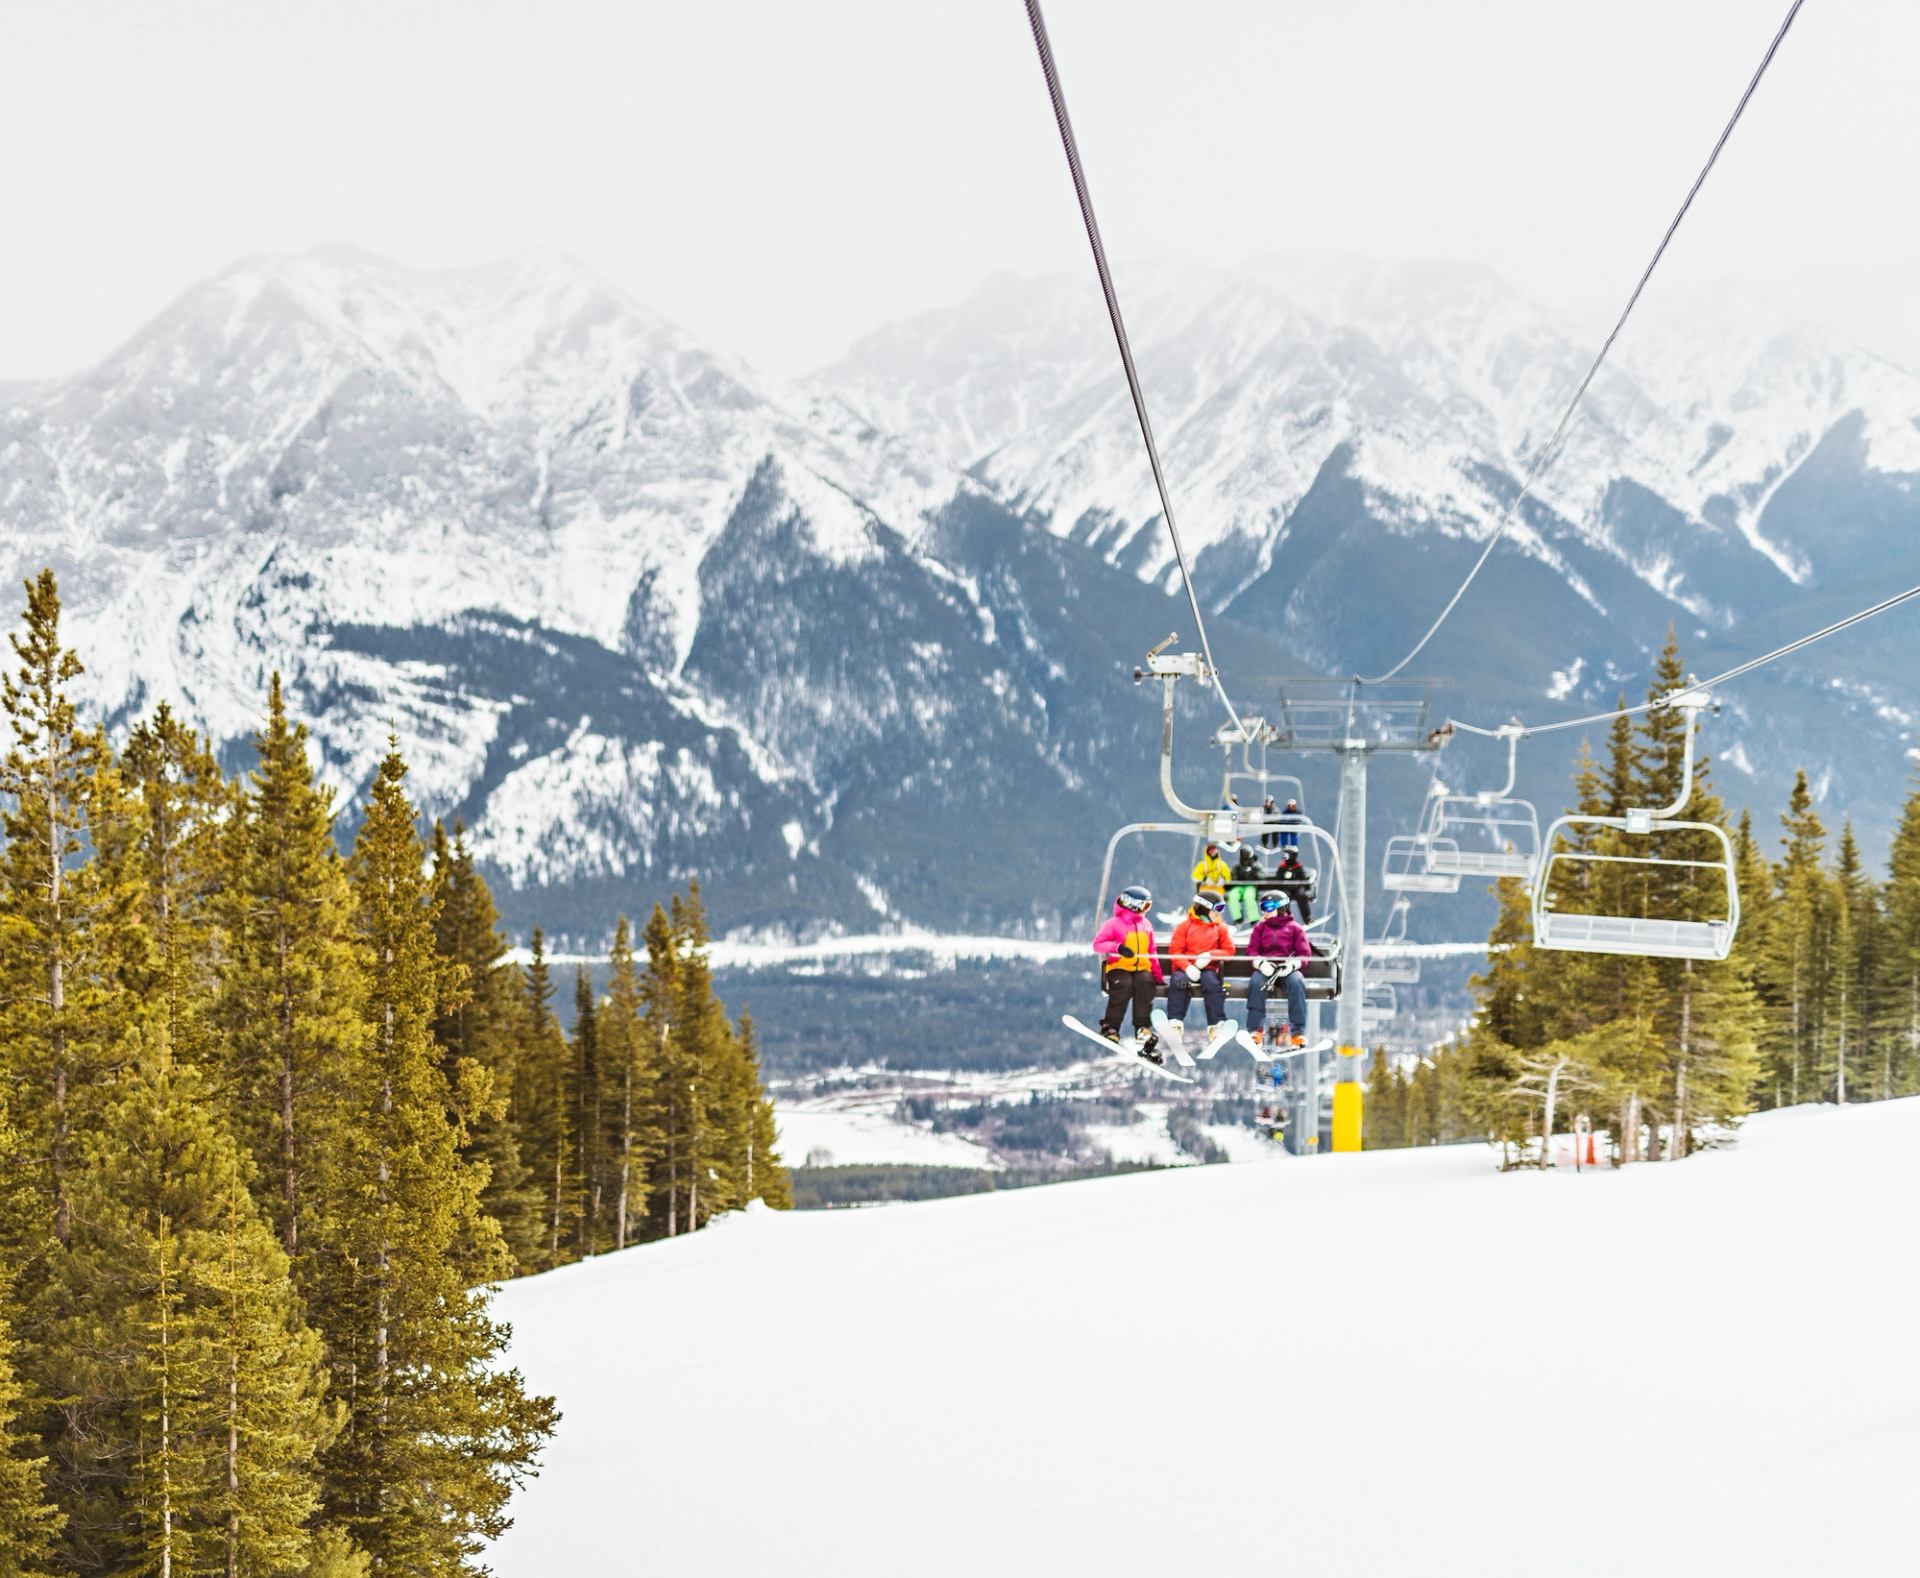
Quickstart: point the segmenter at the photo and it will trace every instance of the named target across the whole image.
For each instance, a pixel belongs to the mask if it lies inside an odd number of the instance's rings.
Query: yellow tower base
[[[1360,1151],[1362,1146],[1363,1086],[1357,1082],[1344,1082],[1335,1085],[1333,1095],[1331,1132],[1332,1150],[1336,1152]]]

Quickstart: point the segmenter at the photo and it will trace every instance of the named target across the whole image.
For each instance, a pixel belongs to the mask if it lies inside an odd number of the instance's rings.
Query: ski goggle
[[[1150,898],[1132,897],[1122,894],[1118,901],[1121,906],[1137,913],[1144,913],[1150,909],[1152,902]]]
[[[1260,911],[1264,914],[1276,914],[1286,907],[1286,901],[1278,895],[1270,894],[1262,897],[1259,904]]]

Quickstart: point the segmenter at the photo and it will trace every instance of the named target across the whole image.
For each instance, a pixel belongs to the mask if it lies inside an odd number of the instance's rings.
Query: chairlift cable
[[[1797,639],[1703,681],[1684,685],[1681,693],[1714,690],[1761,667],[1865,621],[1892,608],[1920,596],[1920,585],[1913,586]],[[1629,707],[1539,725],[1521,725],[1518,732],[1522,738],[1642,715],[1669,703],[1666,697]],[[1449,718],[1450,726],[1484,737],[1504,736],[1513,732],[1512,724],[1500,729],[1491,729]]]
[[[1245,736],[1246,728],[1227,694],[1211,651],[1207,630],[1189,562],[1177,525],[1142,389],[1056,65],[1039,0],[1026,0],[1026,9],[1094,261],[1166,524],[1197,630],[1201,651],[1213,686],[1233,725]]]
[[[1505,534],[1537,480],[1558,453],[1573,418],[1653,274],[1758,87],[1805,0],[1794,0],[1712,149],[1613,326],[1574,393],[1546,445],[1537,452],[1520,489],[1502,513],[1495,529],[1467,574],[1423,636],[1394,666],[1377,676],[1355,676],[1358,684],[1382,684],[1397,677],[1435,636],[1457,606]]]

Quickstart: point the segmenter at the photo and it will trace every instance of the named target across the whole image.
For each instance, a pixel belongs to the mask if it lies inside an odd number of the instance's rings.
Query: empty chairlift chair
[[[1381,935],[1368,950],[1366,972],[1368,982],[1386,985],[1415,984],[1420,980],[1421,966],[1419,958],[1400,954],[1383,954],[1377,951],[1381,947],[1405,942],[1410,901],[1403,895],[1393,905]]]
[[[1429,828],[1438,841],[1428,854],[1429,871],[1461,877],[1534,879],[1538,866],[1541,843],[1537,812],[1530,802],[1513,796],[1517,773],[1518,727],[1503,730],[1509,741],[1509,765],[1505,785],[1497,791],[1469,794],[1438,793],[1429,806]]]
[[[1445,869],[1457,863],[1458,847],[1454,840],[1427,833],[1389,836],[1384,849],[1381,876],[1382,886],[1390,892],[1452,893],[1458,890],[1461,879],[1457,869]]]
[[[1548,829],[1531,899],[1535,946],[1549,949],[1702,960],[1724,960],[1730,955],[1739,924],[1740,904],[1733,849],[1725,830],[1713,824],[1679,819],[1691,797],[1698,713],[1711,702],[1703,692],[1690,690],[1667,703],[1688,713],[1678,796],[1671,805],[1654,809],[1631,808],[1621,817],[1570,815],[1558,818]],[[1601,868],[1631,868],[1649,874],[1685,871],[1701,873],[1703,896],[1709,892],[1725,914],[1706,918],[1608,914],[1562,909],[1555,888],[1556,874]],[[1563,835],[1611,830],[1631,841],[1646,841],[1644,854],[1613,853],[1578,847],[1560,848]],[[1697,834],[1712,852],[1708,858],[1653,855],[1653,838],[1673,834]]]

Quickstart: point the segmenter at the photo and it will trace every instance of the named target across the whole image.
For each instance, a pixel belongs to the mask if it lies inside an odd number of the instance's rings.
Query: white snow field
[[[508,1287],[498,1306],[515,1327],[513,1358],[565,1411],[543,1473],[516,1500],[517,1525],[491,1554],[499,1578],[643,1574],[1365,1574],[1852,1575],[1920,1572],[1920,1287],[1913,1202],[1920,1175],[1920,1100],[1849,1109],[1801,1109],[1752,1120],[1735,1150],[1624,1170],[1499,1176],[1478,1146],[1175,1170],[891,1208],[800,1215],[754,1212],[692,1237],[604,1257]]]

